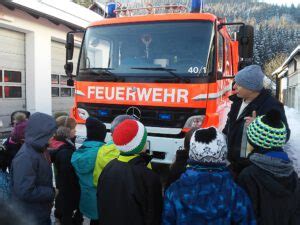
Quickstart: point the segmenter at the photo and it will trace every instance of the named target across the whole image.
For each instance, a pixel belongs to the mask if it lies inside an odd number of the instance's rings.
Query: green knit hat
[[[285,125],[282,121],[280,112],[276,110],[271,110],[265,115],[259,116],[251,123],[247,129],[247,133],[248,141],[253,147],[257,147],[268,150],[274,148],[280,148],[284,146],[286,142],[287,136],[287,130]]]

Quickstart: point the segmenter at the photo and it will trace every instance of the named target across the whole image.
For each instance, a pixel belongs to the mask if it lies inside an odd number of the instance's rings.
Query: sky
[[[272,4],[276,4],[280,5],[285,4],[288,6],[289,6],[293,3],[296,7],[299,3],[300,5],[300,0],[262,0],[260,1]]]

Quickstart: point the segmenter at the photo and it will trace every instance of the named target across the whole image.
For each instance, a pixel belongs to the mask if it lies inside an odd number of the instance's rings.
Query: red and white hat
[[[147,137],[147,132],[145,126],[140,122],[135,120],[127,119],[120,123],[114,130],[113,135],[112,134],[113,141],[119,151],[120,151],[122,155],[131,155],[140,153],[144,148],[146,143]]]

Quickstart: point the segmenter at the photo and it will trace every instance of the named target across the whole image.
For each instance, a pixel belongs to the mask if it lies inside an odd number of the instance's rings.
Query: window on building
[[[53,74],[51,75],[52,91],[52,97],[70,97],[74,96],[74,88],[68,87],[67,84],[68,77],[64,75]]]
[[[2,82],[2,70],[0,70],[0,82]]]
[[[51,91],[52,93],[52,97],[59,97],[59,88],[57,87],[52,87]]]
[[[60,85],[67,85],[67,83],[68,77],[66,76],[60,76]]]
[[[59,75],[53,74],[51,76],[51,84],[59,84]]]
[[[22,81],[21,76],[21,72],[17,71],[4,71],[4,82],[8,82],[21,83]]]
[[[3,98],[3,88],[4,87],[0,86],[0,98]]]
[[[71,97],[72,95],[72,93],[71,88],[61,88],[61,97]]]
[[[296,89],[294,86],[291,91],[292,91],[291,98],[291,107],[294,108],[296,107],[296,98],[295,93]]]
[[[218,71],[223,72],[224,56],[224,41],[223,37],[219,32],[218,39]]]
[[[297,70],[297,60],[295,58],[294,63],[294,72],[298,71]]]
[[[19,86],[5,86],[4,89],[5,98],[21,98],[22,96],[22,88]]]

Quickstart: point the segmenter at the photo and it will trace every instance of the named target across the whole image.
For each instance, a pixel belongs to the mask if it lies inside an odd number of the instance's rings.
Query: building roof
[[[293,60],[296,55],[300,54],[300,45],[298,45],[288,57],[279,68],[276,69],[272,74],[272,76],[279,75],[279,76],[286,73],[288,69],[287,68],[289,63]],[[285,73],[282,73],[283,72]]]
[[[17,9],[24,11],[37,18],[42,17],[47,19],[52,22],[56,24],[63,24],[67,26],[72,29],[84,28],[88,26],[90,23],[104,19],[103,17],[96,13],[84,7],[70,1],[62,0],[5,0],[3,4],[12,10]]]
[[[300,53],[300,45],[298,45],[294,50],[284,62],[282,66],[284,66],[290,63],[293,58],[298,54]]]

